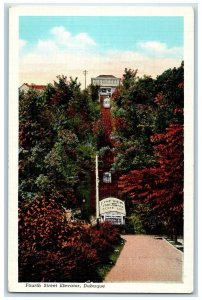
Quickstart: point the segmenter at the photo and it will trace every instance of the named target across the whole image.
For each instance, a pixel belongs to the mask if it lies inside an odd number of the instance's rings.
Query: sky
[[[125,68],[138,69],[138,76],[148,75],[154,78],[159,75],[168,68],[178,67],[183,59],[183,34],[184,30],[183,25],[183,17],[175,17],[111,16],[110,17],[104,16],[71,16],[60,17],[46,16],[21,16],[19,23],[19,47],[20,69],[20,84],[26,83],[44,84],[51,83],[55,80],[57,75],[65,75],[68,77],[78,77],[78,81],[84,86],[84,76],[83,71],[87,69],[87,85],[90,84],[91,78],[103,74],[113,75],[121,78],[124,72]]]

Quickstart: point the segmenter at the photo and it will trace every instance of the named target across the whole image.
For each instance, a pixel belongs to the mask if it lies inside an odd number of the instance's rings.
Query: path
[[[115,266],[111,270],[105,278],[105,282],[142,281],[172,281],[180,282],[182,279],[183,253],[176,249],[166,241],[161,239],[155,239],[154,237],[143,235],[126,235],[122,237],[125,239],[125,244],[123,249],[119,257]]]

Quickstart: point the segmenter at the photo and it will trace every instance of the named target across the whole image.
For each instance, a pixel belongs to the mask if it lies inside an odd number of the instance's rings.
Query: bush
[[[99,229],[92,228],[87,225],[76,223],[67,223],[64,212],[54,199],[47,200],[42,197],[34,199],[34,201],[22,204],[19,210],[19,281],[22,282],[72,282],[99,281],[98,267],[102,264],[108,261],[109,256],[113,250],[113,248],[120,240],[118,229],[110,224],[102,224]]]
[[[132,214],[132,215],[128,217],[127,228],[128,229],[130,233],[141,234],[145,234],[145,232],[142,222],[141,218],[136,214]]]
[[[63,211],[56,202],[52,199],[48,201],[42,197],[40,198],[36,198],[33,202],[21,205],[19,212],[19,281],[77,281],[85,281],[90,279],[92,280],[95,274],[95,270],[100,261],[97,254],[96,250],[91,248],[85,241],[88,229],[85,225],[75,224],[69,224],[66,222],[65,215]]]
[[[92,229],[90,233],[91,239],[91,244],[93,248],[97,250],[98,255],[101,260],[102,263],[108,263],[110,254],[113,252],[114,248],[115,245],[120,244],[121,240],[118,229],[113,225],[110,223],[106,222],[102,224],[101,224],[99,228],[100,229]]]
[[[19,265],[20,268],[19,281],[38,282],[81,282],[89,280],[93,281],[97,276],[96,269],[98,265],[99,261],[96,251],[92,249],[87,245],[83,243],[74,243],[73,245],[68,247],[64,250],[49,251],[47,250],[40,251],[26,252],[20,260]]]

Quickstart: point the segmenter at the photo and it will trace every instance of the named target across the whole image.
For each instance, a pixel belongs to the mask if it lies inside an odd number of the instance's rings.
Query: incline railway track
[[[112,197],[118,197],[118,190],[117,177],[115,173],[111,172],[112,165],[114,161],[113,145],[113,141],[110,137],[112,132],[112,121],[110,108],[106,108],[103,106],[103,102],[104,98],[102,95],[100,98],[101,121],[102,126],[104,129],[104,136],[109,148],[102,157],[99,158],[99,196],[100,200],[111,196]],[[91,179],[91,188],[92,186],[91,195],[91,208],[94,212],[95,210],[95,178],[94,173]],[[110,171],[111,177],[108,181],[104,177],[106,173],[109,173]]]

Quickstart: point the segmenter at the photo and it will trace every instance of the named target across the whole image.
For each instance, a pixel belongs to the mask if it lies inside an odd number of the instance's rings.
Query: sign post
[[[96,177],[96,213],[97,227],[99,224],[99,181],[98,166],[98,155],[96,155],[95,173]]]
[[[101,222],[108,221],[114,224],[118,225],[125,224],[126,211],[125,208],[125,203],[124,201],[117,198],[111,197],[107,197],[109,198],[102,199],[99,203],[100,206],[99,209],[100,214],[101,218]]]

